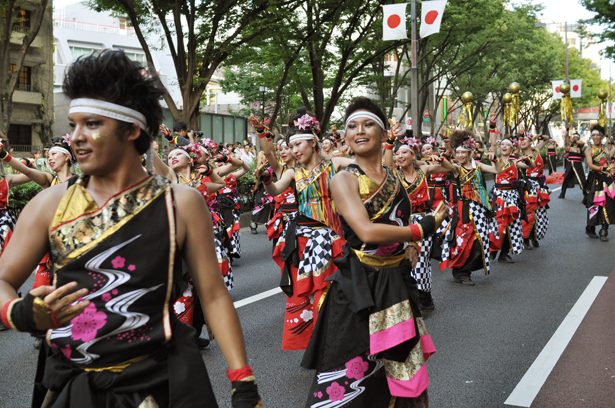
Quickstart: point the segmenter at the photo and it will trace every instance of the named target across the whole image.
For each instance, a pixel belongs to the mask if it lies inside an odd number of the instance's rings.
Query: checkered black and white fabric
[[[511,251],[515,255],[519,254],[523,251],[524,247],[523,234],[522,223],[520,218],[518,218],[510,224],[509,223],[508,230],[508,234],[510,235]]]
[[[233,231],[231,235],[231,245],[233,252],[233,254],[237,256],[237,257],[241,256],[240,234],[240,232],[238,231]]]
[[[308,239],[298,267],[298,274],[313,273],[326,267],[332,260],[332,241],[339,239],[338,235],[329,228],[321,228],[313,229],[306,226],[296,226],[296,237],[303,237]]]
[[[469,202],[470,209],[476,232],[477,232],[482,244],[484,255],[485,274],[490,274],[489,238],[489,234],[492,233],[499,238],[499,234],[495,218],[487,218],[487,209],[480,204],[473,201]]]
[[[419,243],[421,247],[420,251],[418,255],[418,260],[416,265],[412,272],[412,276],[417,282],[417,286],[420,291],[431,292],[432,281],[430,257],[433,244],[434,236],[429,237],[424,239]],[[428,214],[411,214],[411,223],[416,224]]]
[[[540,207],[535,211],[536,227],[536,236],[537,240],[541,240],[545,237],[549,224],[549,219],[547,213],[547,209],[544,207]]]
[[[214,228],[214,238],[215,248],[217,260],[219,264],[225,261],[228,262],[228,266],[229,270],[228,274],[225,276],[223,275],[225,285],[229,291],[234,287],[234,281],[231,264],[228,260],[228,249],[222,245],[221,241],[216,230]],[[226,231],[223,232],[226,233]]]
[[[7,236],[8,236],[9,232],[14,230],[16,222],[15,218],[8,210],[4,209],[0,211],[0,254],[5,244]]]
[[[454,231],[449,226],[450,222],[444,220],[441,225],[439,229],[437,230],[436,234],[443,237],[443,240],[441,244],[442,254],[441,256],[442,260],[449,259],[450,257],[450,249],[449,240]]]

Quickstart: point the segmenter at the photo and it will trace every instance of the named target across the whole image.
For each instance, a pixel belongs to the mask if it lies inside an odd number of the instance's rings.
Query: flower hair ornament
[[[429,144],[433,147],[437,147],[438,145],[438,144],[435,138],[431,136],[427,138],[425,142],[427,143],[425,144]]]
[[[407,137],[403,139],[402,138],[401,143],[402,143],[398,150],[406,149],[411,151],[416,152],[421,148],[421,142],[418,138],[411,137],[409,138]]]
[[[68,133],[63,136],[62,137],[62,141],[69,146],[71,145],[70,138],[70,133],[69,135]]]
[[[294,122],[295,127],[301,130],[311,130],[313,134],[318,134],[320,130],[320,126],[318,120],[306,113]]]
[[[184,146],[179,147],[182,151],[186,153],[191,161],[194,162],[198,161],[199,158],[202,157],[202,152],[201,148],[198,144],[192,143],[190,145]]]

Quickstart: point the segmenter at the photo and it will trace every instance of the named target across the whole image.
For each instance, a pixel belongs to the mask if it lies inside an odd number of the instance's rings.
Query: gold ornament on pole
[[[569,123],[573,120],[572,105],[571,99],[569,94],[571,89],[570,84],[565,82],[560,87],[560,91],[564,94],[562,98],[561,105],[561,116],[563,122]]]
[[[512,94],[512,116],[509,127],[512,127],[518,125],[519,121],[520,97],[519,93],[521,88],[519,84],[515,82],[509,85],[509,90]]]
[[[605,89],[600,89],[598,92],[598,96],[601,101],[600,103],[599,114],[599,123],[602,127],[606,126],[606,100],[608,96],[608,91],[604,90]]]
[[[472,129],[473,125],[472,123],[473,113],[473,104],[472,106],[473,97],[472,92],[467,91],[462,94],[461,98],[464,103],[461,114],[458,121],[458,125],[462,125],[463,128],[467,128]]]
[[[505,95],[504,93],[502,100],[504,104],[503,118],[504,124],[505,126],[512,127],[512,110],[511,103],[513,99],[513,97],[511,93],[506,93]]]

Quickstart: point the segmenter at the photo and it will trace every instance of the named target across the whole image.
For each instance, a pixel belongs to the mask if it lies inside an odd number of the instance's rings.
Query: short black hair
[[[155,69],[130,60],[122,50],[104,50],[99,54],[79,57],[67,70],[62,87],[63,91],[70,99],[85,98],[96,99],[124,106],[136,110],[145,116],[147,130],[141,129],[140,134],[135,143],[136,149],[140,155],[147,151],[153,138],[158,132],[163,116],[163,111],[159,101],[160,97],[166,93],[165,88],[158,86],[159,82]],[[118,133],[123,134],[132,124],[126,122],[118,121]]]
[[[175,122],[173,126],[173,131],[175,132],[179,132],[183,130],[186,131],[188,130],[188,126],[186,122],[181,120],[176,122]]]
[[[361,110],[365,110],[370,112],[374,114],[379,117],[382,121],[386,130],[387,122],[387,118],[380,106],[370,99],[366,97],[356,97],[345,110],[345,116],[344,120],[347,121],[348,117],[356,111]]]

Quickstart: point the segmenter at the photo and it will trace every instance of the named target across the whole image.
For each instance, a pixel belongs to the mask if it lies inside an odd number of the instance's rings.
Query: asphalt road
[[[430,407],[500,407],[553,334],[580,295],[594,276],[608,276],[615,265],[615,228],[611,228],[611,241],[607,243],[589,239],[584,233],[585,212],[579,187],[568,191],[566,200],[557,200],[558,191],[552,194],[549,231],[539,248],[514,256],[515,264],[492,263],[492,273],[485,277],[482,272],[474,272],[475,287],[466,287],[453,282],[450,270],[440,272],[435,261],[433,265],[433,295],[437,310],[425,321],[438,352],[428,361]],[[281,293],[238,308],[245,337],[250,363],[257,377],[261,395],[266,408],[302,408],[314,373],[298,367],[303,352],[280,351],[285,301]],[[0,408],[29,406],[37,354],[29,335],[8,331],[0,333]],[[271,247],[263,227],[259,227],[259,235],[251,235],[248,230],[242,230],[242,258],[234,264],[236,286],[231,295],[235,301],[275,288],[279,282],[279,270],[271,258]],[[225,374],[226,365],[216,343],[202,352],[220,407],[230,407],[230,386]],[[23,288],[28,289],[32,283],[32,278]]]

